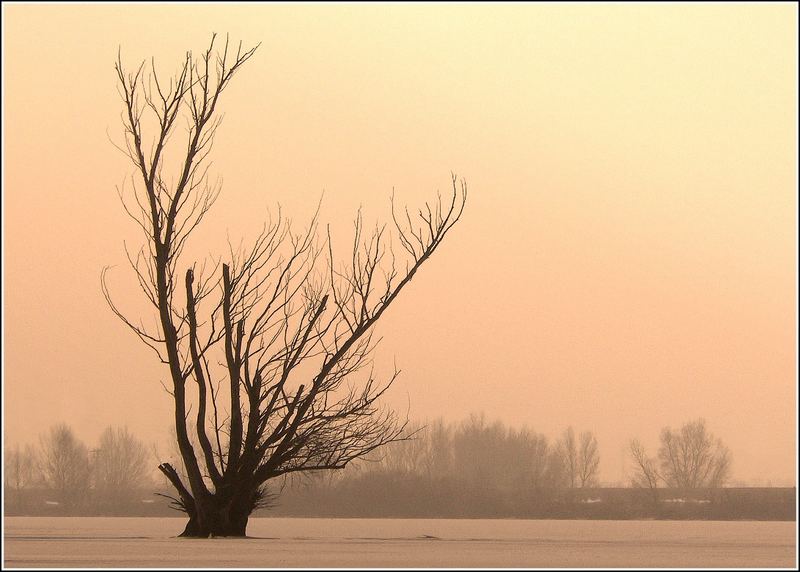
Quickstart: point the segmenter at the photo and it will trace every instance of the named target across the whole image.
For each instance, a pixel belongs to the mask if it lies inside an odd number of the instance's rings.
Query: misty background
[[[276,479],[268,486],[263,507],[255,512],[256,516],[407,518],[530,518],[635,519],[648,518],[724,520],[795,520],[796,488],[742,487],[730,479],[731,451],[707,427],[703,419],[691,421],[678,428],[661,428],[659,451],[646,452],[638,439],[632,439],[629,452],[634,467],[630,481],[610,486],[599,481],[598,469],[602,451],[593,433],[566,428],[556,440],[527,428],[510,427],[475,413],[455,425],[439,419],[407,427],[414,438],[394,442],[340,470],[303,473]],[[82,442],[68,425],[60,423],[41,435],[37,446],[7,446],[4,462],[4,511],[5,515],[66,516],[176,516],[179,506],[165,476],[152,469],[156,461],[168,461],[182,467],[176,444],[166,451],[145,444],[125,427],[107,427],[93,445]]]
[[[451,169],[468,179],[471,201],[462,223],[381,323],[377,370],[390,371],[395,358],[403,373],[384,402],[414,419],[437,419],[455,426],[477,410],[509,427],[528,427],[556,443],[567,426],[592,432],[601,447],[598,482],[627,484],[632,474],[628,445],[634,436],[655,454],[661,428],[702,417],[733,452],[733,482],[790,486],[796,479],[796,50],[796,20],[788,7],[660,6],[644,18],[638,6],[364,6],[137,6],[13,6],[4,6],[4,446],[34,447],[53,424],[63,420],[91,448],[107,426],[125,426],[144,443],[167,451],[171,403],[160,384],[167,374],[107,309],[98,284],[102,266],[117,264],[110,283],[136,315],[138,291],[124,266],[123,240],[136,241],[114,191],[131,169],[109,140],[119,141],[121,126],[112,64],[119,48],[130,63],[152,55],[168,70],[187,46],[202,47],[213,29],[263,45],[248,70],[226,94],[226,116],[215,145],[213,171],[225,180],[221,198],[197,233],[192,253],[214,254],[229,234],[234,243],[257,233],[267,210],[280,204],[299,224],[309,219],[324,189],[322,215],[344,237],[360,204],[367,220],[388,220],[391,190],[408,205],[448,185]]]

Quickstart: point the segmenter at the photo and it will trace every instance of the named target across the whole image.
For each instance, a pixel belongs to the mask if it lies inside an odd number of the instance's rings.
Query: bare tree
[[[582,488],[595,486],[599,467],[599,452],[596,439],[590,431],[583,431],[577,440],[574,431],[571,426],[566,429],[556,445],[555,452],[560,461],[560,468],[563,473],[568,488]]]
[[[144,234],[144,247],[127,256],[143,293],[157,314],[157,327],[149,328],[122,312],[110,297],[105,269],[102,277],[103,291],[114,313],[169,367],[177,441],[187,476],[184,480],[169,462],[158,466],[177,491],[174,506],[190,515],[183,536],[244,535],[249,515],[263,500],[267,481],[296,472],[338,469],[380,447],[406,437],[405,424],[393,411],[380,408],[378,401],[400,372],[396,371],[381,383],[370,366],[377,340],[372,333],[376,323],[460,219],[466,200],[466,185],[453,176],[451,197],[426,204],[415,212],[391,206],[397,245],[384,225],[367,230],[360,214],[355,219],[353,243],[345,264],[336,264],[330,230],[320,234],[318,215],[300,232],[280,214],[268,223],[250,248],[230,248],[225,262],[188,264],[180,262],[187,240],[217,199],[220,185],[209,183],[207,161],[221,117],[218,112],[221,93],[257,49],[232,49],[227,40],[218,51],[214,39],[198,59],[188,52],[177,74],[167,81],[145,63],[129,74],[118,57],[116,69],[123,110],[125,145],[119,147],[136,167],[131,186],[119,190],[122,205]],[[180,154],[176,177],[170,177],[165,155],[168,147]],[[188,120],[186,139],[176,145],[178,117]],[[145,133],[145,125],[155,125],[155,135]],[[191,432],[196,434],[198,446],[192,446]]]
[[[704,418],[683,425],[678,432],[667,427],[662,430],[660,438],[661,443],[658,454],[662,476],[668,486],[683,489],[712,488],[721,487],[730,475],[730,453],[721,440],[707,432]]]
[[[36,481],[36,470],[38,463],[38,456],[35,450],[31,445],[26,445],[23,450],[17,444],[7,452],[4,456],[4,484],[6,488],[15,491],[20,491],[31,487]]]
[[[456,476],[471,487],[481,490],[487,490],[493,486],[497,486],[509,476],[504,470],[505,444],[508,432],[506,427],[499,421],[488,423],[484,413],[473,413],[458,426],[453,437],[453,467]]]
[[[526,428],[519,430],[510,429],[508,436],[511,467],[511,471],[515,476],[515,485],[517,489],[528,493],[532,492],[538,495],[542,489],[552,488],[552,484],[548,479],[548,463],[550,459],[550,449],[546,436],[537,433]]]
[[[421,463],[423,474],[430,479],[440,479],[452,473],[453,459],[453,430],[451,425],[445,423],[441,417],[425,426],[424,433],[425,446],[422,455]]]
[[[657,505],[658,501],[658,489],[661,478],[658,471],[655,460],[649,457],[641,443],[636,438],[630,442],[630,453],[635,465],[632,481],[633,486],[639,488],[646,488],[650,490],[653,502]]]
[[[90,470],[88,450],[85,444],[79,441],[69,427],[63,423],[51,427],[48,433],[41,437],[40,458],[42,475],[46,485],[55,495],[59,503],[68,507],[72,507],[85,501],[90,485]]]
[[[409,423],[406,427],[408,438],[388,444],[375,453],[377,462],[372,465],[374,469],[397,476],[416,475],[423,473],[423,463],[425,451],[427,447],[427,436],[423,426],[416,423]]]
[[[544,476],[545,488],[556,489],[570,488],[570,480],[566,466],[564,457],[558,443],[548,448]]]
[[[599,467],[599,453],[597,441],[593,433],[586,431],[581,433],[578,452],[577,471],[578,483],[581,488],[596,486]]]
[[[574,432],[573,427],[568,427],[564,432],[561,438],[556,445],[556,450],[561,462],[562,467],[565,475],[568,488],[575,488],[578,484],[578,449]]]
[[[96,493],[106,503],[117,505],[130,499],[135,490],[145,484],[147,480],[147,449],[140,441],[125,428],[116,427],[107,427],[102,434],[94,456],[93,471]]]
[[[30,444],[21,449],[18,444],[4,453],[4,486],[5,502],[10,506],[21,508],[26,507],[31,488],[41,483],[37,468],[39,464],[37,452]]]

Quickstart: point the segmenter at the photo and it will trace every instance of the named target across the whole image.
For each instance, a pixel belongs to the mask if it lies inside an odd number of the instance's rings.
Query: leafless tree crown
[[[349,461],[404,436],[404,422],[376,403],[400,373],[379,381],[370,364],[377,341],[373,327],[426,260],[430,258],[462,215],[467,195],[466,183],[452,176],[452,192],[414,211],[391,204],[394,234],[384,224],[368,228],[358,213],[353,240],[344,263],[336,261],[329,227],[320,228],[319,209],[308,225],[299,230],[281,213],[267,224],[249,248],[232,248],[218,263],[185,263],[180,259],[190,234],[203,219],[219,195],[220,185],[209,181],[209,154],[220,122],[219,105],[222,92],[257,49],[232,48],[227,40],[217,52],[213,38],[210,47],[196,58],[188,52],[177,74],[165,80],[150,63],[128,73],[119,57],[115,67],[123,109],[125,144],[119,146],[135,166],[135,177],[118,191],[124,209],[145,236],[140,250],[126,253],[142,292],[158,314],[158,328],[148,328],[122,311],[110,296],[107,268],[102,275],[102,290],[113,312],[169,367],[175,410],[176,435],[189,484],[187,489],[174,467],[166,463],[159,467],[179,492],[178,506],[191,512],[193,504],[245,479],[251,485],[291,472],[344,467]],[[180,156],[177,172],[168,172],[165,156],[168,148]],[[155,125],[155,135],[145,133],[145,125]],[[178,126],[189,125],[182,135]]]
[[[645,487],[655,491],[662,482],[668,487],[682,489],[715,488],[722,486],[730,478],[731,458],[729,450],[722,442],[707,431],[704,418],[683,424],[680,430],[675,431],[668,427],[662,429],[657,459],[649,457],[641,443],[635,439],[630,443],[630,453],[635,465],[635,470],[632,481],[635,486]]]
[[[59,424],[52,427],[40,440],[40,468],[44,481],[57,497],[58,502],[69,506],[83,498],[90,485],[90,478],[91,474],[88,450],[86,446],[76,438],[72,430],[64,424]]]
[[[556,446],[556,454],[560,459],[562,468],[570,488],[587,488],[597,485],[597,478],[599,471],[599,450],[596,438],[592,432],[588,431],[582,432],[577,440],[572,427],[567,427]]]
[[[661,467],[661,474],[668,486],[687,489],[702,488],[714,488],[720,486],[728,479],[730,471],[730,452],[721,441],[708,432],[703,418],[683,425],[679,431],[674,431],[668,427],[662,430],[658,455]]]

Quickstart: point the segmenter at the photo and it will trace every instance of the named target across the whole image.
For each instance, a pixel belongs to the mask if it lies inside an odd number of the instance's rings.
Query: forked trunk
[[[194,509],[188,513],[189,519],[184,530],[179,536],[193,538],[226,537],[246,537],[246,530],[252,507],[247,503],[237,502],[213,496],[203,503],[196,503]]]

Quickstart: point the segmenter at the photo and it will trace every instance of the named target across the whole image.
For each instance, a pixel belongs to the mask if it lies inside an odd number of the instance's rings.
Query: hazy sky
[[[139,238],[120,206],[114,189],[133,168],[108,140],[121,141],[120,104],[113,67],[119,45],[129,67],[152,55],[165,74],[173,71],[186,49],[203,50],[214,31],[261,47],[223,95],[225,118],[215,143],[213,172],[225,178],[222,196],[194,240],[196,253],[221,253],[229,236],[250,238],[278,202],[299,221],[308,219],[324,189],[323,217],[344,233],[360,204],[368,220],[387,220],[390,193],[412,205],[448,187],[451,170],[467,178],[471,193],[464,219],[385,317],[378,360],[388,371],[393,357],[404,372],[386,401],[416,418],[461,419],[474,410],[554,436],[568,425],[595,431],[601,448],[601,480],[621,479],[625,443],[635,436],[654,449],[660,428],[702,416],[733,452],[735,479],[792,482],[796,463],[797,7],[792,4],[555,5],[67,5],[3,4],[4,425],[6,442],[31,441],[55,421],[65,420],[89,443],[109,424],[125,424],[144,440],[164,440],[171,422],[171,402],[159,383],[169,375],[108,309],[100,293],[100,268],[116,264],[110,283],[123,302],[133,304],[134,277],[126,271],[123,242]]]

